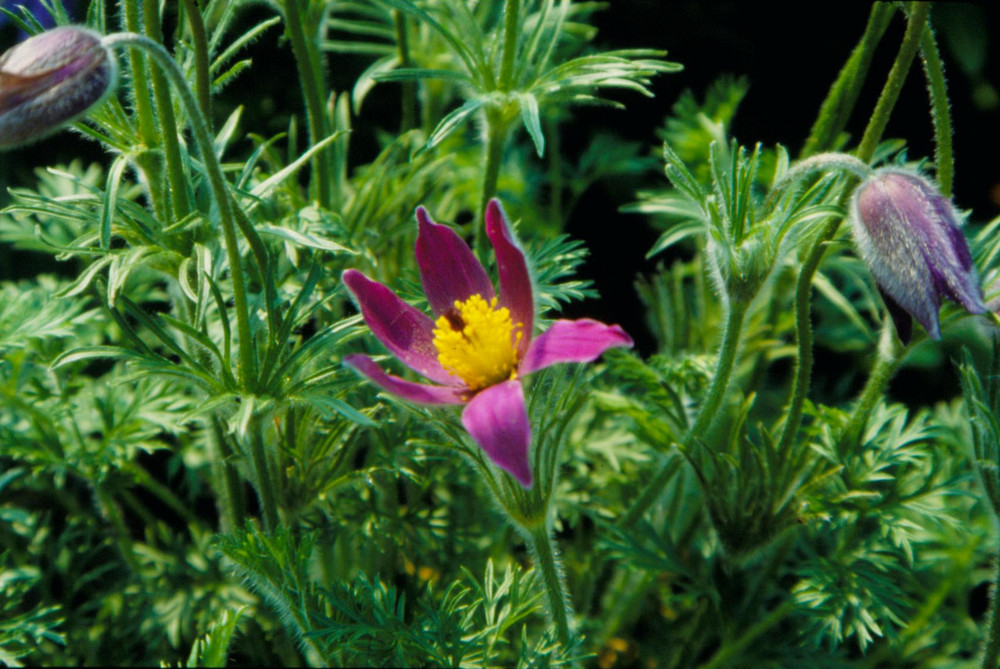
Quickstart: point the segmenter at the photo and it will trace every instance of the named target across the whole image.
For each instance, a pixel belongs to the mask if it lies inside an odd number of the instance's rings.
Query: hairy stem
[[[299,0],[284,0],[285,24],[299,72],[299,76],[306,105],[307,119],[311,145],[318,143],[326,136],[323,103],[324,96],[320,69],[314,60],[304,28],[298,4]],[[330,187],[331,183],[328,165],[328,153],[324,149],[312,158],[313,173],[311,179],[313,195],[322,207],[326,208],[330,206]]]
[[[739,348],[743,323],[749,306],[741,302],[731,302],[725,330],[711,386],[694,423],[688,430],[680,442],[680,450],[685,453],[699,439],[704,437],[719,412],[727,391]],[[666,481],[672,476],[672,469],[667,462],[647,485],[637,500],[621,520],[620,525],[625,528],[631,528],[658,498]]]
[[[520,16],[520,0],[505,0],[503,41],[498,86],[499,90],[506,92],[511,89],[517,44]]]
[[[509,123],[504,116],[504,110],[488,109],[486,113],[486,132],[487,136],[485,152],[485,165],[482,184],[480,204],[478,213],[480,224],[476,226],[474,234],[474,246],[480,257],[484,257],[487,252],[487,240],[483,222],[487,205],[490,199],[496,195],[504,148],[509,132]]]
[[[263,422],[261,417],[255,414],[249,423],[248,428],[251,458],[262,515],[264,528],[267,533],[273,532],[278,525],[277,505],[274,490],[274,484],[263,443]]]
[[[802,267],[796,284],[795,303],[795,332],[797,355],[790,401],[785,413],[787,418],[783,426],[777,451],[780,455],[788,453],[800,425],[805,400],[810,386],[813,363],[813,342],[810,318],[810,309],[812,281],[830,241],[839,227],[840,221],[836,220],[828,223],[817,236]]]
[[[878,357],[852,413],[851,419],[840,440],[841,448],[846,449],[857,443],[877,402],[884,394],[889,382],[900,364],[905,349],[895,336],[895,329],[891,319],[886,316],[882,329]]]
[[[174,85],[186,110],[192,126],[194,137],[199,147],[217,208],[233,286],[234,309],[236,313],[240,360],[238,378],[241,389],[247,390],[254,373],[253,344],[251,338],[249,311],[241,259],[236,232],[234,209],[220,164],[215,155],[212,141],[208,128],[195,99],[178,65],[161,45],[145,36],[131,33],[117,33],[105,37],[103,43],[108,47],[120,45],[138,48],[146,52],[163,71]]]
[[[557,633],[557,638],[562,645],[567,646],[571,638],[571,622],[572,609],[567,591],[557,548],[552,538],[549,523],[544,520],[528,528],[523,529],[535,566],[540,570],[547,597],[548,610]]]
[[[888,26],[895,8],[893,3],[873,3],[865,30],[859,42],[844,65],[822,104],[817,118],[800,154],[801,159],[819,152],[830,150],[836,138],[844,129],[856,104],[868,72],[873,54]]]
[[[160,123],[160,127],[171,197],[173,219],[176,221],[182,219],[192,210],[187,192],[188,179],[184,172],[175,116],[167,82],[162,69],[154,68],[149,71],[153,94]],[[144,0],[144,32],[153,42],[162,43],[163,38],[159,15],[159,3],[155,0]]]
[[[415,81],[404,81],[401,88],[402,93],[400,131],[402,133],[414,128],[416,123],[417,91]],[[393,10],[392,14],[393,18],[400,68],[411,68],[413,64],[410,53],[406,22],[406,18],[400,10]]]
[[[992,601],[990,609],[986,640],[984,645],[981,666],[985,669],[996,669],[1000,660],[1000,553],[995,557],[996,563],[995,567],[996,571],[991,594]]]
[[[208,42],[204,20],[196,0],[183,0],[188,24],[192,37],[195,64],[196,90],[197,97],[203,114],[210,128],[212,124],[211,97],[211,75],[210,70]]]
[[[148,82],[144,56],[136,51],[130,51],[128,57],[133,83],[133,93],[138,135],[144,146],[151,149],[159,145]],[[162,174],[154,153],[150,152],[140,152],[136,158],[136,163],[143,172],[153,210],[162,221],[167,217],[164,201]],[[139,0],[125,0],[123,7],[124,26],[127,31],[138,32],[142,30],[138,5]]]
[[[926,28],[930,6],[929,2],[913,2],[910,6],[907,27],[898,53],[857,150],[857,157],[866,162],[870,161],[883,135],[893,109],[897,101],[912,63],[920,46],[921,39]]]
[[[935,136],[935,150],[936,178],[943,194],[947,197],[951,197],[954,171],[954,159],[952,141],[953,129],[944,68],[931,26],[929,22],[921,38],[920,50],[931,102],[931,110]]]

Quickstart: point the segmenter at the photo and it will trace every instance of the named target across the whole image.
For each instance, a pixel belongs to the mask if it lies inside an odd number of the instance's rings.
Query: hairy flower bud
[[[960,219],[949,201],[930,182],[914,173],[896,168],[886,168],[877,171],[858,187],[853,198],[851,219],[854,238],[861,254],[874,276],[902,340],[908,342],[911,331],[911,317],[916,319],[933,339],[940,339],[939,309],[942,297],[947,297],[972,313],[983,313],[987,311],[966,240],[959,229]]]
[[[103,45],[99,34],[81,27],[67,26],[40,33],[14,46],[0,56],[0,150],[41,138],[85,113],[100,102],[114,87],[117,75],[117,64],[111,52]]]

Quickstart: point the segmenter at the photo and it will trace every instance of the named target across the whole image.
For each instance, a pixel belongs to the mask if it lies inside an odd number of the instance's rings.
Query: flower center
[[[517,358],[517,347],[523,335],[520,329],[522,325],[513,323],[508,308],[497,308],[497,298],[492,298],[488,303],[480,294],[475,294],[464,301],[455,301],[454,307],[436,320],[433,343],[438,352],[439,362],[447,371],[463,380],[470,390],[478,390],[506,380],[516,378]]]

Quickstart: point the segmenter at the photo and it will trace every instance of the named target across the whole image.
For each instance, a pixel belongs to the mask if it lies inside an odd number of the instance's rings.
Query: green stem
[[[552,539],[549,522],[541,521],[529,528],[523,528],[526,539],[536,567],[540,570],[546,593],[549,613],[556,628],[557,638],[564,647],[568,645],[571,638],[571,606],[564,579],[557,549]]]
[[[926,28],[930,6],[928,2],[912,2],[910,8],[906,30],[898,53],[857,150],[857,157],[866,162],[870,162],[887,126],[891,113],[898,99],[913,60],[919,48],[922,36]]]
[[[504,28],[501,64],[498,81],[498,90],[505,92],[511,90],[520,19],[520,0],[506,0],[504,14]]]
[[[981,665],[983,669],[996,669],[1000,660],[1000,553],[996,557],[996,573],[991,594],[992,600],[989,616],[989,622]]]
[[[680,443],[680,450],[686,453],[697,440],[703,438],[716,418],[725,397],[738,352],[743,323],[749,306],[741,302],[730,304],[726,327],[710,389],[694,423],[685,434]],[[647,485],[637,500],[621,520],[620,525],[624,528],[631,528],[657,499],[662,491],[662,488],[672,475],[671,463],[666,463]]]
[[[184,172],[176,121],[167,83],[161,69],[154,68],[149,71],[153,94],[160,122],[160,134],[163,145],[167,171],[167,178],[170,186],[173,220],[182,220],[192,209],[187,194],[188,180]],[[157,0],[144,0],[144,33],[153,41],[161,45],[163,38],[159,15],[159,4]]]
[[[250,421],[248,428],[251,456],[265,531],[271,534],[278,525],[277,505],[274,490],[274,485],[263,442],[263,421],[259,415],[255,415]]]
[[[151,150],[159,145],[148,83],[144,57],[135,51],[129,51],[129,62],[133,83],[133,91],[138,135],[143,145]],[[136,159],[137,164],[144,174],[153,210],[162,221],[166,218],[166,211],[163,204],[163,191],[162,174],[157,165],[157,160],[152,152],[141,152]],[[141,27],[137,0],[126,0],[123,5],[124,26],[128,32],[141,32]]]
[[[178,65],[161,45],[144,36],[131,33],[116,33],[105,37],[102,42],[108,47],[122,45],[142,49],[158,64],[174,85],[187,112],[202,158],[219,214],[233,287],[234,308],[236,313],[240,362],[238,376],[241,389],[247,390],[254,373],[253,344],[251,338],[249,312],[241,258],[236,233],[234,210],[221,166],[215,155],[211,136],[195,99]]]
[[[935,135],[935,148],[936,178],[943,194],[947,197],[951,197],[954,171],[954,159],[952,141],[952,122],[947,87],[942,60],[936,43],[931,25],[928,23],[921,39],[920,49],[931,102],[931,109]]]
[[[504,103],[498,108],[488,108],[485,113],[486,129],[485,167],[483,176],[480,205],[478,215],[479,224],[474,230],[474,248],[482,257],[487,251],[484,218],[487,204],[496,194],[504,148],[508,137],[510,126],[509,111]],[[507,92],[511,89],[517,45],[520,9],[520,0],[507,0],[505,4],[501,64],[496,85],[498,91]]]
[[[480,224],[476,226],[474,234],[474,247],[481,257],[485,257],[487,250],[487,240],[483,222],[487,205],[490,199],[496,195],[504,148],[509,132],[509,122],[505,119],[503,110],[493,109],[488,109],[486,113],[486,123],[487,135],[485,165],[483,176],[481,199],[478,213]]]
[[[202,112],[210,129],[212,126],[211,93],[211,79],[208,42],[204,20],[196,0],[183,0],[189,28],[191,32],[194,55],[196,83],[196,92]]]
[[[840,224],[840,219],[828,223],[817,236],[802,267],[797,281],[795,299],[795,315],[797,356],[790,402],[785,414],[787,417],[782,430],[777,453],[782,454],[788,453],[797,434],[802,416],[804,404],[809,389],[813,364],[812,335],[810,316],[810,304],[812,280],[826,251],[829,240],[833,238]]]
[[[845,449],[857,443],[877,402],[884,394],[888,384],[902,360],[902,354],[905,349],[897,339],[892,320],[887,316],[883,324],[878,357],[852,413],[852,417],[846,428],[840,441],[841,448]]]
[[[833,146],[838,135],[844,130],[856,104],[869,69],[873,54],[888,26],[895,8],[892,3],[878,2],[873,4],[864,33],[839,74],[822,104],[817,119],[799,157],[804,158],[819,152],[830,150]]]
[[[417,91],[415,81],[404,81],[401,88],[402,92],[400,132],[403,133],[414,128],[416,123]],[[413,64],[410,53],[406,23],[406,19],[402,12],[397,9],[392,12],[396,37],[398,55],[401,68],[411,68]]]
[[[315,145],[326,136],[323,108],[322,80],[319,66],[314,60],[304,28],[297,0],[284,0],[285,24],[299,72],[299,77],[305,103],[311,145]],[[325,150],[319,152],[312,160],[313,171],[312,178],[312,193],[322,208],[330,208],[330,189],[331,181],[329,175],[328,154]]]
[[[244,516],[243,495],[240,475],[233,463],[233,452],[228,441],[220,418],[214,415],[209,419],[208,431],[210,446],[212,450],[213,471],[217,471],[216,479],[221,481],[219,497],[220,527],[223,533],[230,532],[239,527]]]

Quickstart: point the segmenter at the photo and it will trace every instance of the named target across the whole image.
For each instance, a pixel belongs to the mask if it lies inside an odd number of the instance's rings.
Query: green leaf
[[[529,93],[518,94],[523,122],[534,144],[538,157],[544,156],[544,138],[540,120],[538,102],[536,97]]]

